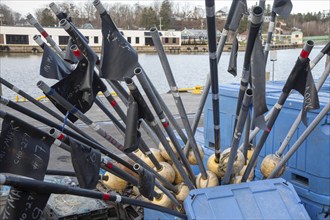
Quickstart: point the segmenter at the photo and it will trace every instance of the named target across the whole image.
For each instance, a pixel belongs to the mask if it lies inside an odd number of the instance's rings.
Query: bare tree
[[[14,25],[14,19],[12,15],[12,10],[8,6],[4,4],[0,4],[0,15],[1,13],[3,17],[1,21],[2,25]]]

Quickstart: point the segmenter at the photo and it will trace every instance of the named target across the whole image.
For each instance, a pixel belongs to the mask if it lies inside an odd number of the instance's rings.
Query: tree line
[[[118,27],[124,29],[129,29],[133,30],[142,28],[147,30],[155,26],[159,29],[166,30],[170,29],[181,30],[185,28],[206,29],[205,11],[202,6],[194,6],[188,2],[174,3],[169,0],[155,0],[148,5],[143,5],[138,2],[134,4],[122,4],[124,3],[109,4],[105,3],[104,5]],[[305,36],[318,35],[329,35],[330,20],[330,16],[329,12],[326,14],[320,12],[316,13],[308,13],[304,14],[300,13],[290,15],[289,18],[284,20],[279,17],[277,22],[286,22],[286,28],[290,30],[297,29],[301,29]],[[95,28],[101,28],[101,22],[98,14],[91,0],[86,0],[85,4],[75,4],[73,1],[65,2],[58,4],[62,11],[66,13],[70,16],[77,27],[82,27],[86,24],[91,24]],[[0,18],[1,24],[11,26],[28,25],[25,18],[19,13],[5,5],[0,3]],[[59,26],[59,22],[47,5],[30,13],[35,16],[42,26],[47,27]],[[248,20],[246,17],[242,19],[238,32],[241,33],[247,30],[248,26]],[[224,24],[224,19],[217,19],[217,26],[220,31]],[[265,9],[265,15],[270,15],[272,5],[268,4]],[[222,11],[227,12],[229,8],[223,8]],[[265,27],[263,31],[268,31]]]

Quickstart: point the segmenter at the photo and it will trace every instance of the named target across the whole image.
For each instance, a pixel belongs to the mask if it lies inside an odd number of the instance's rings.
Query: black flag
[[[307,58],[303,61],[302,61],[298,58],[294,67],[282,91],[288,93],[293,89],[294,89],[304,96],[303,108],[302,115],[302,121],[306,124],[307,124],[306,115],[307,110],[316,109],[320,108],[317,92],[311,72],[310,67],[310,60],[311,59]]]
[[[308,63],[307,69],[306,84],[304,93],[304,97],[302,115],[302,120],[305,125],[307,125],[307,119],[306,117],[307,111],[320,108],[317,90],[316,89],[312,74],[311,72],[310,63]]]
[[[125,149],[124,150],[125,153],[130,153],[134,151],[138,148],[140,142],[141,136],[141,134],[139,130],[138,132],[139,124],[139,112],[138,105],[134,100],[133,96],[129,96],[126,123],[125,138],[124,145]]]
[[[291,0],[274,0],[273,7],[273,11],[278,14],[284,18],[287,18],[290,14],[293,7]]]
[[[235,33],[234,39],[232,45],[230,57],[228,69],[227,71],[233,75],[233,76],[237,76],[237,62],[238,48],[239,46],[236,34]]]
[[[90,147],[88,147],[82,144],[77,142],[70,139],[71,153],[71,157],[73,166],[79,183],[80,187],[87,189],[95,189],[96,186],[98,182],[99,177],[99,173],[101,160],[101,156],[100,152]]]
[[[7,113],[3,120],[0,138],[0,173],[9,173],[21,175],[39,180],[43,180],[48,164],[49,159],[50,147],[55,140],[42,131]],[[39,219],[46,204],[49,196],[47,195],[40,195],[35,193],[22,191],[18,188],[12,186],[6,204],[3,211],[0,216],[0,219],[10,219],[14,220],[19,219]]]
[[[139,175],[140,178],[138,184],[138,188],[140,193],[145,197],[150,200],[152,200],[154,196],[155,177],[153,174],[139,165],[138,164],[138,169],[137,171]]]
[[[266,122],[264,118],[264,113],[268,111],[266,103],[265,90],[265,82],[266,84],[265,75],[265,59],[261,40],[259,36],[257,36],[253,49],[251,59],[251,74],[253,94],[254,119],[255,126],[259,127],[260,129],[267,130]]]
[[[54,89],[64,98],[68,101],[83,113],[87,112],[92,106],[95,98],[98,92],[107,90],[106,88],[94,71],[92,87],[91,91],[89,91],[90,101],[86,101],[85,96],[84,98],[85,91],[81,89],[84,82],[84,76],[87,69],[87,61],[84,59],[80,61],[75,70],[67,77],[61,80],[51,87]],[[52,98],[48,97],[59,110],[66,116],[67,110],[60,105],[55,102]],[[78,119],[74,115],[70,113],[68,117],[70,121],[74,122]]]
[[[134,49],[127,41],[122,35],[119,31],[109,15],[105,12],[101,14],[102,26],[102,33],[103,37],[102,52],[101,69],[100,76],[112,80],[123,80],[124,77],[129,77],[131,78],[134,74],[134,70],[138,65],[138,55]]]
[[[40,73],[43,77],[48,78],[60,80],[65,77],[69,75],[71,71],[64,61],[46,44],[44,44],[43,48],[44,50],[42,59],[40,67]]]

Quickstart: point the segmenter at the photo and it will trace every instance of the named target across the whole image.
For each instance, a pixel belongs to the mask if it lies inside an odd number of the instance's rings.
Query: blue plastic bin
[[[211,219],[302,219],[310,219],[306,211],[292,185],[283,179],[279,178],[277,179],[249,182],[250,183],[234,184],[209,188],[192,190],[184,202],[184,206],[188,219],[188,220]],[[173,216],[145,208],[144,219],[148,220],[163,219],[178,219]]]
[[[286,171],[282,177],[292,183],[305,204],[308,211],[313,219],[317,218],[316,216],[322,215],[324,210],[329,213],[330,207],[330,115],[329,112],[302,145],[294,156],[288,161]],[[261,179],[262,177],[259,168],[263,158],[269,154],[275,153],[278,149],[302,107],[303,97],[295,91],[288,98],[259,156],[258,163],[255,173],[255,179]],[[239,87],[236,83],[235,85],[223,86],[220,87],[220,113],[221,135],[221,150],[227,148],[231,143],[232,132],[234,123],[237,97]],[[204,144],[211,147],[213,143],[213,117],[211,100],[211,96],[209,95],[204,111],[204,138],[205,136]],[[283,82],[267,83],[266,99],[269,110],[275,104],[282,90]],[[330,101],[330,80],[328,79],[319,93],[319,97],[321,109]],[[297,131],[290,142],[287,150],[292,146],[305,129],[306,127],[301,123]],[[307,117],[310,123],[316,116],[320,110],[315,110],[308,113]],[[257,143],[260,136],[261,132],[257,137]]]

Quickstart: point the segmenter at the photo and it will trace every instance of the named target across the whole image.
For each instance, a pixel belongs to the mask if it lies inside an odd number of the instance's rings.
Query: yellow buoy
[[[207,162],[207,169],[215,174],[216,174],[217,177],[220,178],[220,173],[219,175],[218,168],[219,164],[220,163],[216,162],[215,158],[215,154],[212,154],[209,158]]]
[[[224,177],[225,173],[227,169],[228,162],[230,154],[231,148],[227,148],[227,149],[223,151],[220,157],[219,168],[219,173],[220,177]],[[243,153],[239,150],[237,150],[237,155],[234,161],[233,167],[231,173],[232,174],[237,174],[243,167],[245,163],[245,161]]]
[[[281,158],[277,156],[274,154],[269,154],[271,155],[267,155],[263,160],[260,166],[260,170],[264,177],[268,178],[271,173],[277,165],[279,162]],[[275,177],[279,177],[280,176],[284,173],[285,169],[285,166],[283,166],[280,170]]]
[[[183,183],[181,183],[176,186],[178,190],[178,194],[175,195],[177,200],[182,202],[187,197],[189,193],[189,188]]]
[[[150,148],[150,150],[153,154],[158,162],[162,162],[165,161],[161,154],[159,149],[154,148]],[[152,168],[154,168],[155,167],[151,160],[150,159],[147,155],[142,154],[140,157],[146,164]]]
[[[180,173],[179,172],[179,171],[174,164],[172,166],[175,172],[175,178],[174,183],[177,184],[178,184],[184,181]],[[184,170],[187,175],[187,171],[185,167],[183,167]]]
[[[248,180],[252,181],[254,178],[254,169],[252,169],[247,179]],[[241,170],[238,175],[243,176],[247,167],[247,165],[244,165],[242,169]]]
[[[160,162],[160,164],[162,167],[162,169],[157,171],[159,174],[171,183],[173,183],[175,178],[175,172],[172,166],[166,162]],[[155,167],[154,169],[156,170]]]
[[[189,163],[193,165],[197,165],[197,161],[194,153],[192,149],[190,149],[188,153],[188,159]],[[200,154],[202,161],[204,158],[204,150],[200,145],[196,145],[198,146],[198,150]]]
[[[111,173],[107,172],[106,171],[105,176],[108,176],[108,180],[104,181],[103,182],[104,185],[110,189],[119,192],[123,191],[127,186],[128,184],[128,182],[118,177]]]
[[[165,149],[162,143],[159,143],[159,148],[161,152],[161,154],[166,161],[172,161],[171,157],[169,155]],[[172,142],[168,137],[167,140],[170,146],[174,152],[177,158],[179,157],[179,155],[174,146]]]
[[[162,206],[167,208],[171,208],[172,206],[172,202],[169,197],[160,190],[157,188],[155,188],[155,191],[160,194],[160,198],[153,198],[152,203],[157,205]]]
[[[249,162],[254,152],[254,148],[252,146],[251,149],[250,148],[247,152],[247,160],[249,160]]]
[[[161,151],[158,149],[154,148],[150,148],[150,150],[153,154],[157,160],[157,161],[162,162],[166,161],[165,160],[161,154]]]
[[[201,188],[214,187],[219,185],[219,181],[217,175],[212,172],[208,170],[207,173],[207,179],[203,179],[201,173],[197,175],[196,180],[196,186],[197,188]]]
[[[139,149],[137,149],[137,150],[133,152],[137,157],[141,157],[143,154],[143,152]]]

